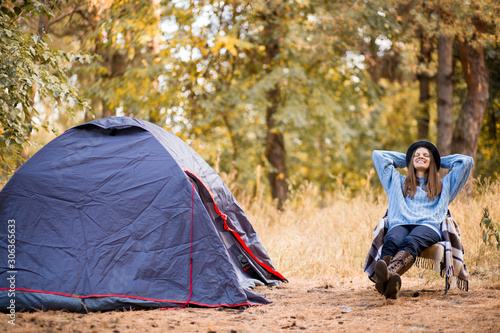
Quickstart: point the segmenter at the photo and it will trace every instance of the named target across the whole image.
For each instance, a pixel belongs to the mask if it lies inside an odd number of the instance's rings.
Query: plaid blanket
[[[440,272],[441,276],[446,278],[446,293],[453,281],[455,281],[458,288],[462,290],[468,291],[468,280],[469,274],[463,260],[464,254],[464,250],[461,241],[461,235],[460,230],[456,222],[449,213],[441,225],[443,240],[425,251],[420,256],[416,258],[415,265],[422,268],[433,269]],[[368,274],[369,279],[374,282],[376,280],[374,271],[376,262],[380,257],[383,245],[384,237],[388,227],[388,219],[385,215],[377,224],[373,232],[373,240],[364,264],[363,271]]]

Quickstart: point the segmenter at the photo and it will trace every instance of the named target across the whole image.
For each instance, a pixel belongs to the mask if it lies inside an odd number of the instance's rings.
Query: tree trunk
[[[449,155],[451,152],[453,116],[452,110],[453,102],[453,84],[452,80],[453,66],[453,54],[452,50],[453,46],[453,40],[450,38],[443,35],[438,38],[438,61],[437,84],[437,108],[438,112],[437,131],[437,146],[442,156]]]
[[[104,118],[114,116],[116,115],[116,111],[109,108],[109,104],[104,100],[102,100],[102,118]]]
[[[239,143],[238,145],[239,140],[237,139],[239,139],[234,131],[229,118],[226,112],[222,110],[221,115],[224,123],[228,131],[233,149],[232,160],[232,165],[235,166],[239,153]]]
[[[473,47],[470,43],[458,43],[459,54],[462,65],[466,83],[467,83],[467,96],[459,115],[455,127],[451,149],[452,153],[459,153],[471,156],[475,158],[477,150],[477,146],[482,123],[487,102],[489,97],[488,88],[488,75],[485,64],[484,54],[484,50],[483,46]]]
[[[266,109],[266,146],[265,155],[271,166],[268,174],[268,178],[270,183],[272,198],[278,200],[277,208],[282,211],[284,203],[288,197],[288,176],[286,164],[286,153],[283,134],[276,128],[275,116],[278,111],[281,104],[281,90],[279,82],[275,82],[273,87],[267,93],[267,98],[269,105]],[[268,17],[264,34],[267,38],[266,47],[266,57],[265,62],[268,66],[268,73],[274,67],[273,63],[280,51],[280,40],[274,36],[277,34],[275,30],[279,28],[275,22],[279,20],[278,15],[276,12],[272,16]]]
[[[268,92],[268,99],[271,104],[266,110],[266,123],[267,127],[266,136],[266,146],[265,155],[272,168],[269,172],[268,177],[271,187],[271,192],[273,199],[278,199],[278,209],[283,211],[283,205],[288,196],[288,186],[287,181],[288,177],[286,165],[286,153],[283,134],[276,129],[274,117],[278,110],[280,99],[280,89],[278,84],[272,90]]]
[[[126,55],[119,52],[120,51],[116,51],[108,56],[108,65],[109,71],[108,78],[112,78],[121,77],[125,73],[126,67]],[[102,118],[104,118],[116,115],[116,109],[111,109],[108,102],[104,98],[102,106]]]
[[[427,71],[431,58],[431,54],[433,49],[428,36],[420,35],[420,53],[418,57],[419,64],[425,68],[425,69],[417,74],[417,78],[419,81],[419,103],[417,119],[418,129],[418,139],[427,139],[429,135],[430,107],[429,103],[430,97],[430,87],[431,78]]]

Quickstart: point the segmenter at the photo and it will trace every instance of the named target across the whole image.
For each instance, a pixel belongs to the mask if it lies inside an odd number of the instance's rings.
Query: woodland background
[[[191,0],[54,0],[0,0],[0,176],[3,185],[22,163],[55,136],[72,126],[101,117],[123,115],[149,120],[180,136],[230,182],[233,191],[250,196],[265,192],[281,210],[302,186],[317,186],[316,198],[333,191],[354,195],[378,183],[371,160],[371,150],[378,149],[405,151],[414,140],[425,139],[436,142],[442,154],[461,153],[475,157],[475,175],[498,180],[500,140],[500,3],[496,0],[357,0],[329,1],[307,0]]]

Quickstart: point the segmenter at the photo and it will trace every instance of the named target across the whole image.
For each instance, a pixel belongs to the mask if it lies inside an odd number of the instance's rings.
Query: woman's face
[[[413,157],[413,164],[416,171],[420,171],[427,172],[429,168],[431,160],[431,154],[430,152],[427,148],[421,147],[414,152]]]

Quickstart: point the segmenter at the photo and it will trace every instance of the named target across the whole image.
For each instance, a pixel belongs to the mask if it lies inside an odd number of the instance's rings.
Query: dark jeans
[[[440,241],[440,237],[434,230],[429,227],[421,225],[400,225],[392,228],[384,237],[384,243],[381,255],[382,258],[387,255],[393,256],[399,251],[404,250],[410,253],[415,258],[423,251],[427,248]]]

